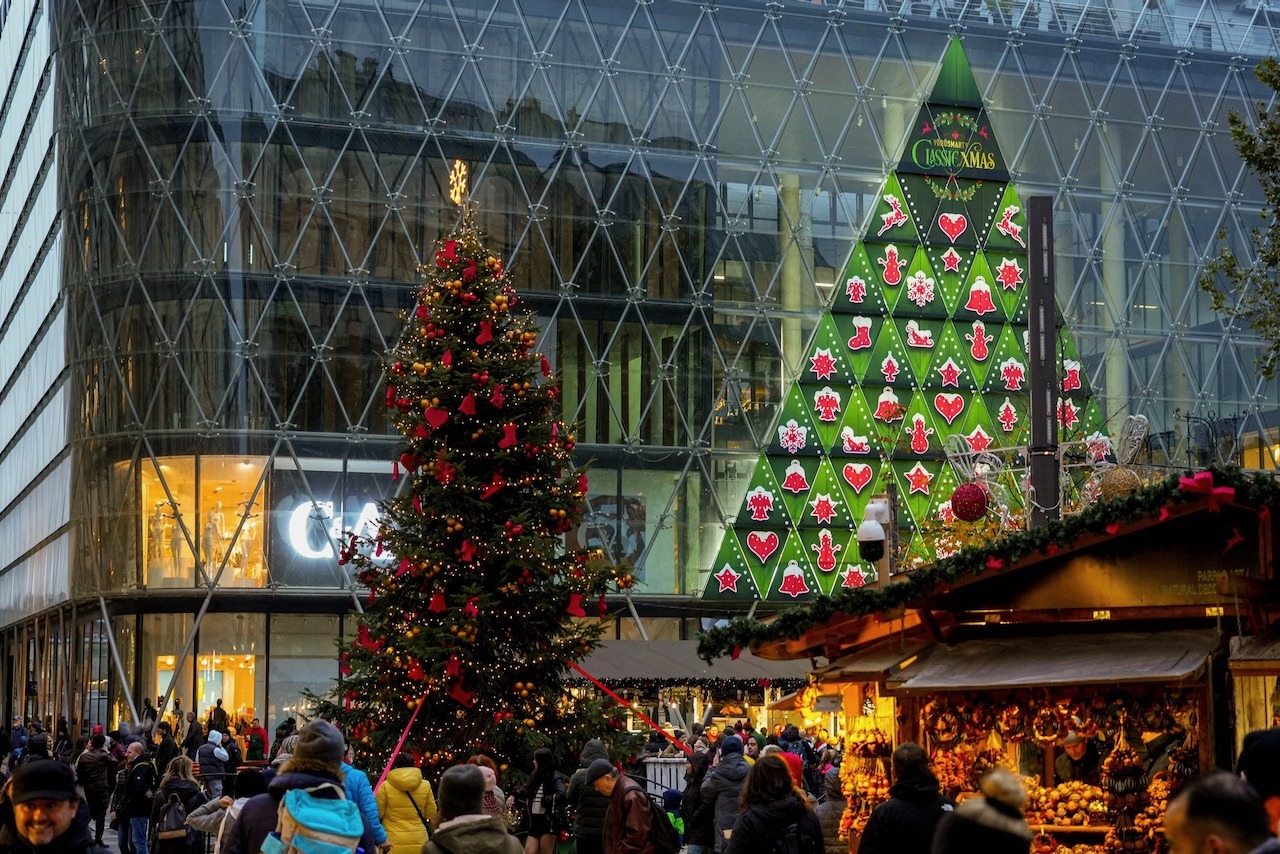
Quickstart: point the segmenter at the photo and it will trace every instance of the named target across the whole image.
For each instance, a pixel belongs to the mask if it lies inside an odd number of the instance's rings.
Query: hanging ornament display
[[[985,489],[976,483],[965,483],[959,485],[952,494],[951,501],[951,507],[955,517],[967,522],[974,522],[986,515],[989,504],[988,495]]]
[[[1114,442],[1115,464],[1104,458],[1097,463],[1102,469],[1098,476],[1098,493],[1101,498],[1108,499],[1128,494],[1142,487],[1142,479],[1132,465],[1139,449],[1144,445],[1149,429],[1149,422],[1145,415],[1131,415],[1126,418],[1122,428],[1120,437]]]

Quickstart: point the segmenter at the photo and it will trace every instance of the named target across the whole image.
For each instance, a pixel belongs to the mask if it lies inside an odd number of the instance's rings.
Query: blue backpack
[[[357,854],[363,850],[359,845],[363,832],[363,824],[359,810],[355,803],[347,799],[341,785],[326,783],[311,788],[286,791],[280,802],[277,827],[262,844],[261,854]]]

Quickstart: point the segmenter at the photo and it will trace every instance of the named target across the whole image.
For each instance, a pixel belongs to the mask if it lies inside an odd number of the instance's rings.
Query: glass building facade
[[[577,423],[581,457],[594,460],[588,521],[572,535],[637,568],[636,613],[617,632],[685,637],[717,609],[697,597],[804,352],[954,32],[961,35],[1019,194],[1055,197],[1058,300],[1109,425],[1134,412],[1151,418],[1150,461],[1183,465],[1225,460],[1274,469],[1280,430],[1276,384],[1261,381],[1254,363],[1266,343],[1216,314],[1195,283],[1219,233],[1245,258],[1262,196],[1235,154],[1226,119],[1270,100],[1251,67],[1278,48],[1266,4],[1220,0],[827,0],[635,0],[184,0],[15,0],[6,7],[0,49],[18,61],[0,74],[0,331],[0,675],[11,711],[112,724],[145,698],[170,693],[198,712],[223,696],[229,708],[276,722],[337,675],[335,640],[349,633],[362,597],[334,554],[338,537],[376,524],[396,442],[383,411],[379,364],[415,294],[418,261],[460,218],[449,196],[449,171],[462,162],[481,226],[541,324],[540,345],[562,376],[566,419]]]

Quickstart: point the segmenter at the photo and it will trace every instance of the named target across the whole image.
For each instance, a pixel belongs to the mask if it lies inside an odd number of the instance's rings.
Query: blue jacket
[[[372,830],[375,843],[380,846],[387,841],[387,835],[381,823],[373,790],[367,774],[345,762],[341,766],[345,779],[345,790],[347,797],[355,803]]]
[[[268,785],[268,792],[251,798],[244,803],[234,827],[229,826],[223,842],[225,854],[256,854],[260,851],[263,841],[278,825],[279,802],[286,791],[312,787],[325,783],[337,783],[335,778],[300,772],[286,772],[277,774]],[[368,854],[374,854],[376,846],[372,829],[362,813],[362,821],[365,826],[360,845]]]

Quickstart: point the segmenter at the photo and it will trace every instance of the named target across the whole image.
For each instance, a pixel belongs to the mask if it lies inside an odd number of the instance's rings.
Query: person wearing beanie
[[[742,739],[735,734],[723,739],[714,765],[707,774],[701,785],[700,790],[703,799],[713,805],[714,819],[713,847],[716,854],[726,850],[738,813],[740,795],[751,767],[744,759]]]
[[[588,768],[586,776],[587,784],[610,800],[603,836],[603,850],[612,854],[656,854],[656,846],[653,834],[653,814],[648,795],[642,786],[630,777],[622,776],[608,759],[595,759]]]
[[[804,763],[800,756],[783,750],[779,755],[786,765],[792,777],[793,783],[797,793],[803,795],[806,800],[811,800],[804,785]],[[812,800],[810,805],[813,805]]]
[[[931,771],[928,756],[920,745],[906,741],[895,750],[892,757],[893,783],[889,791],[890,799],[874,809],[862,834],[859,850],[860,854],[929,854],[938,822],[955,808],[955,802],[940,793],[938,781]]]
[[[825,854],[847,854],[849,845],[839,839],[840,822],[847,805],[839,775],[839,768],[833,767],[825,773],[823,779],[826,799],[814,809],[814,815],[818,819],[825,845]]]
[[[985,854],[1028,854],[1033,835],[1024,815],[1027,796],[1019,777],[1005,769],[996,767],[979,782],[980,797],[967,800],[939,822],[932,845],[932,854],[971,854],[976,851]],[[1247,848],[1239,853],[1246,854]]]
[[[573,833],[578,854],[603,854],[603,837],[606,815],[610,801],[609,797],[601,794],[586,782],[587,769],[597,759],[609,759],[605,742],[599,739],[590,739],[584,745],[581,753],[579,768],[571,775],[567,792],[567,801],[569,808],[575,815]]]
[[[199,778],[209,793],[211,799],[216,800],[222,796],[226,766],[230,754],[222,746],[222,733],[218,730],[211,730],[208,734],[206,742],[199,747],[196,753],[195,761],[199,766]]]
[[[1170,854],[1196,854],[1207,851],[1217,854],[1280,854],[1280,842],[1270,834],[1268,814],[1258,794],[1246,780],[1224,771],[1212,771],[1191,783],[1169,802],[1165,818],[1165,837]]]
[[[1062,740],[1063,751],[1055,760],[1055,779],[1058,784],[1073,781],[1080,781],[1095,785],[1099,784],[1101,769],[1101,755],[1092,740],[1072,730]]]
[[[797,790],[793,775],[782,756],[763,757],[751,768],[742,790],[741,807],[725,850],[726,854],[753,854],[778,850],[785,839],[793,842],[786,850],[813,852],[825,851],[820,823]],[[793,827],[795,838],[790,837]]]
[[[39,852],[62,854],[108,854],[108,849],[95,844],[88,825],[77,819],[81,798],[75,775],[69,766],[60,762],[45,761],[29,763],[15,770],[8,787],[8,801],[11,808],[4,811],[4,818],[0,826],[0,854],[32,854]]]
[[[326,784],[343,787],[342,765],[345,753],[345,741],[343,735],[333,724],[323,720],[314,720],[302,727],[291,755],[268,784],[266,793],[250,798],[241,809],[234,831],[225,837],[224,854],[257,854],[266,838],[277,826],[279,804],[287,790],[308,789]],[[373,854],[377,847],[374,842],[372,829],[362,815],[363,832],[360,844],[368,854]]]
[[[424,779],[420,768],[416,767],[411,755],[403,752],[396,755],[392,768],[376,795],[377,812],[392,854],[417,854],[430,836],[429,829],[437,813],[437,806],[430,784]]]
[[[1280,823],[1280,727],[1249,732],[1243,739],[1241,752],[1236,763],[1236,772],[1251,785],[1258,795],[1268,816],[1268,822],[1271,834],[1277,837]]]
[[[440,821],[431,839],[422,846],[421,854],[520,854],[524,850],[519,842],[508,830],[505,818],[484,813],[483,804],[486,782],[480,766],[464,763],[447,769],[441,779],[439,786],[438,815]]]

